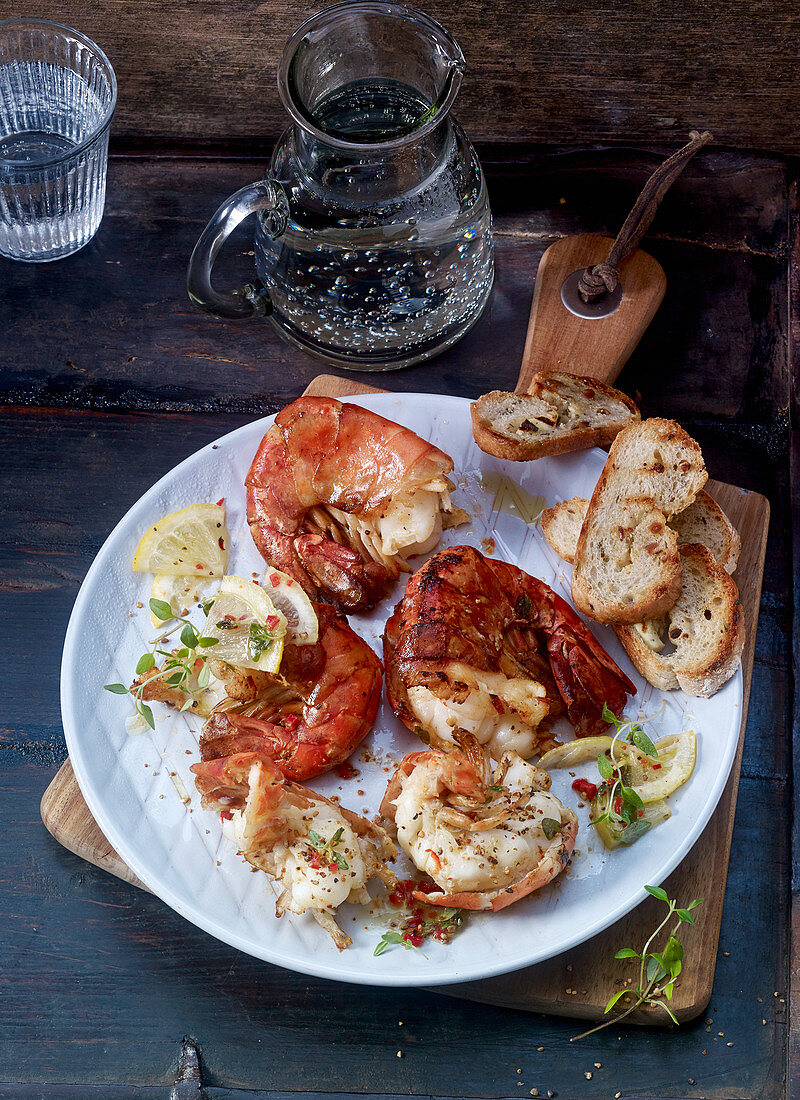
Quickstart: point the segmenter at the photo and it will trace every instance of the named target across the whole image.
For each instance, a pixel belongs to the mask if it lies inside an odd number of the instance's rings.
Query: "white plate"
[[[659,693],[634,672],[610,629],[593,626],[595,634],[640,689],[625,713],[632,717],[665,709],[646,729],[653,739],[689,726],[698,734],[698,761],[692,779],[671,798],[672,817],[629,848],[607,853],[587,825],[587,810],[579,810],[580,828],[573,863],[552,885],[500,913],[471,915],[463,931],[447,946],[429,941],[421,952],[393,948],[377,958],[372,956],[388,914],[347,906],[340,908],[341,926],[354,938],[353,946],[340,954],[323,930],[308,916],[274,917],[274,886],[265,874],[253,874],[222,835],[218,816],[201,810],[189,767],[197,758],[198,723],[156,704],[157,730],[132,737],[124,727],[131,703],[102,689],[105,683],[131,680],[133,667],[153,633],[147,609],[151,577],[131,572],[131,560],[141,534],[162,515],[194,502],[225,500],[233,545],[230,571],[245,576],[264,568],[245,523],[243,480],[257,446],[272,417],[240,428],[185,460],[144,495],[114,529],[90,569],[76,601],[65,641],[61,680],[63,721],[72,765],[91,812],[117,852],[152,891],[183,916],[220,939],[255,956],[304,973],[363,984],[410,986],[450,983],[491,976],[547,959],[601,931],[644,899],[644,884],[659,884],[697,841],[722,794],[736,750],[742,703],[741,671],[710,700],[688,698],[679,692]],[[447,532],[442,544],[469,543],[485,551],[487,537],[495,539],[497,557],[516,563],[569,598],[569,570],[549,548],[537,524],[529,524],[514,510],[514,483],[551,504],[566,497],[589,496],[606,459],[600,449],[517,465],[488,457],[473,444],[467,400],[446,396],[377,394],[351,399],[417,431],[453,456],[458,487],[453,499],[473,514],[472,524]],[[332,773],[311,783],[325,794],[337,793],[348,808],[371,815],[377,810],[392,764],[422,745],[397,721],[384,701],[371,735],[351,760],[361,774],[345,782]],[[383,622],[402,593],[402,578],[391,596],[368,616],[351,617],[352,624],[379,653]],[[553,771],[553,792],[575,807],[569,773]],[[480,478],[486,471],[512,478],[506,494],[484,490]],[[169,773],[177,773],[191,797],[191,812],[181,801]],[[596,768],[586,765],[577,774],[596,777]]]

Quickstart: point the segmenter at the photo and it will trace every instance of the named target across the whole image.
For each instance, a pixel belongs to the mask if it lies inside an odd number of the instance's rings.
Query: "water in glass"
[[[15,20],[0,24],[0,254],[17,260],[37,261],[58,259],[75,251],[91,240],[99,225],[104,205],[109,123],[116,93],[113,71],[103,53],[76,32],[45,22]]]

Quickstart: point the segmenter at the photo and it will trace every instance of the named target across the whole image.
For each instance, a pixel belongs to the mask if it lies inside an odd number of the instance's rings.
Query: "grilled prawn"
[[[397,880],[385,863],[396,856],[396,847],[382,828],[301,785],[287,780],[265,752],[245,752],[191,766],[204,808],[223,812],[224,830],[248,862],[281,882],[283,889],[275,907],[278,918],[286,911],[298,914],[309,912],[330,935],[341,951],[353,942],[335,923],[336,907],[346,901],[359,904],[370,904],[366,883],[374,875],[392,889]]]
[[[200,742],[201,760],[206,761],[245,752],[267,752],[287,780],[304,780],[317,776],[345,760],[364,739],[374,723],[381,694],[381,664],[375,653],[330,605],[314,605],[320,626],[317,644],[285,643],[279,674],[215,667],[215,672],[223,681],[228,698],[220,703],[205,724]]]
[[[444,527],[466,521],[466,513],[452,507],[447,476],[454,464],[447,455],[409,430],[361,407],[330,398],[302,397],[281,411],[261,442],[246,478],[248,520],[255,543],[265,560],[298,580],[312,598],[323,599],[347,611],[365,610],[374,605],[401,570],[409,571],[406,558],[433,550]]]
[[[408,582],[405,595],[386,624],[384,638],[384,659],[388,696],[396,715],[413,731],[434,746],[447,750],[456,743],[459,730],[474,734],[496,761],[510,748],[527,758],[555,744],[545,722],[565,710],[579,737],[604,730],[603,705],[620,714],[634,687],[569,606],[543,582],[506,563],[485,558],[471,546],[457,546],[435,554]]]
[[[576,814],[549,792],[550,775],[526,762],[514,751],[505,752],[493,775],[486,755],[474,737],[461,735],[462,747],[449,752],[434,750],[406,755],[391,779],[381,806],[381,816],[394,823],[398,842],[417,867],[432,878],[441,889],[438,893],[414,892],[414,897],[429,904],[498,911],[550,882],[566,865],[574,847],[578,825]]]

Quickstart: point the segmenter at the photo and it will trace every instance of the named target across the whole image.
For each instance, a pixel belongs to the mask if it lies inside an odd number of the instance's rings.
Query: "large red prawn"
[[[247,517],[256,546],[269,564],[295,577],[313,599],[323,599],[349,612],[368,609],[382,597],[400,569],[408,570],[407,557],[430,551],[437,544],[443,526],[464,521],[466,514],[451,507],[447,475],[454,467],[449,456],[409,430],[369,410],[331,398],[302,397],[283,409],[261,442],[247,476]]]
[[[574,847],[578,826],[577,815],[550,792],[550,775],[523,760],[515,751],[506,752],[492,775],[488,758],[474,737],[461,734],[459,747],[447,752],[432,750],[406,755],[390,781],[381,806],[381,816],[394,824],[398,842],[418,869],[429,875],[439,886],[439,892],[414,892],[414,897],[426,903],[475,910],[501,910],[552,881],[566,866]]]
[[[408,582],[405,594],[385,626],[384,655],[388,697],[396,714],[408,727],[436,747],[451,749],[460,730],[474,734],[496,760],[509,748],[526,758],[553,745],[552,735],[540,728],[543,721],[565,711],[579,736],[600,732],[607,726],[602,717],[604,703],[618,715],[635,687],[607,654],[569,605],[543,582],[505,562],[487,559],[471,546],[458,546],[436,553]]]
[[[201,760],[207,761],[244,752],[267,752],[287,779],[304,780],[321,774],[345,760],[364,739],[374,723],[381,694],[381,664],[375,653],[331,606],[320,604],[315,606],[319,624],[318,643],[298,645],[287,641],[278,674],[221,668],[216,671],[225,682],[228,699],[219,705],[206,723],[200,740]]]
[[[308,912],[329,932],[340,951],[353,942],[335,923],[336,907],[346,901],[369,905],[366,882],[377,875],[391,889],[397,880],[386,864],[397,852],[384,829],[308,788],[287,779],[265,751],[243,752],[191,766],[204,808],[222,812],[225,831],[247,861],[281,882],[282,890],[275,909],[279,918],[286,910],[299,914]]]

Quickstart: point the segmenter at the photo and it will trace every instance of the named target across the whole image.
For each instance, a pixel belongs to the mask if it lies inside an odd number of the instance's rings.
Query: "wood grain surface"
[[[595,234],[562,237],[545,251],[537,269],[526,339],[516,392],[529,393],[533,377],[540,370],[553,369],[588,376],[610,383],[614,382],[648,327],[662,301],[666,288],[666,278],[660,265],[644,251],[636,249],[619,268],[622,297],[617,308],[605,317],[580,318],[566,310],[561,299],[561,290],[565,279],[572,273],[605,261],[614,239]]]
[[[0,613],[11,628],[0,634],[4,689],[0,733],[3,869],[0,875],[0,1081],[0,1097],[168,1096],[184,1036],[196,1037],[208,1098],[358,1095],[481,1098],[556,1094],[559,1100],[702,1097],[706,1100],[786,1100],[787,1075],[792,697],[792,590],[787,260],[797,243],[787,224],[790,173],[774,158],[715,150],[699,157],[666,198],[643,247],[668,274],[665,301],[617,381],[649,415],[675,416],[699,441],[713,477],[767,495],[772,509],[735,824],[717,959],[689,956],[686,967],[717,967],[709,1013],[676,1029],[614,1027],[570,1046],[581,1026],[566,1018],[525,1013],[417,990],[355,989],[269,966],[216,941],[147,894],[77,858],[53,840],[38,818],[39,798],[66,758],[58,701],[58,665],[68,616],[88,567],[116,521],[160,476],[213,439],[294,399],[319,371],[319,365],[278,340],[269,325],[217,323],[190,309],[184,297],[186,258],[209,214],[224,197],[257,176],[264,164],[216,157],[111,157],[107,211],[97,237],[80,253],[55,265],[0,264],[3,295],[0,331],[0,499],[5,523],[0,558]],[[494,215],[498,275],[489,308],[467,338],[430,364],[391,375],[392,389],[477,395],[489,388],[514,389],[525,340],[533,273],[546,246],[567,233],[614,234],[659,156],[645,149],[520,149],[512,157],[484,157]],[[246,222],[218,261],[233,281],[252,272],[252,233]],[[587,988],[573,969],[571,988]],[[175,35],[192,32],[175,20]]]
[[[469,69],[455,110],[475,141],[504,143],[651,142],[678,148],[691,128],[710,129],[719,144],[796,153],[800,92],[796,70],[796,43],[800,37],[800,8],[789,0],[708,0],[697,2],[630,0],[620,5],[564,4],[559,0],[517,3],[501,0],[489,6],[479,0],[429,0],[422,7],[452,30],[465,54]],[[303,19],[325,5],[304,0],[265,0],[252,4],[232,0],[126,0],[56,0],[47,7],[46,17],[81,29],[105,49],[117,71],[120,92],[111,138],[147,144],[205,146],[274,138],[287,122],[276,91],[275,68],[286,40]],[[7,14],[42,17],[42,8],[31,0],[19,0]]]

